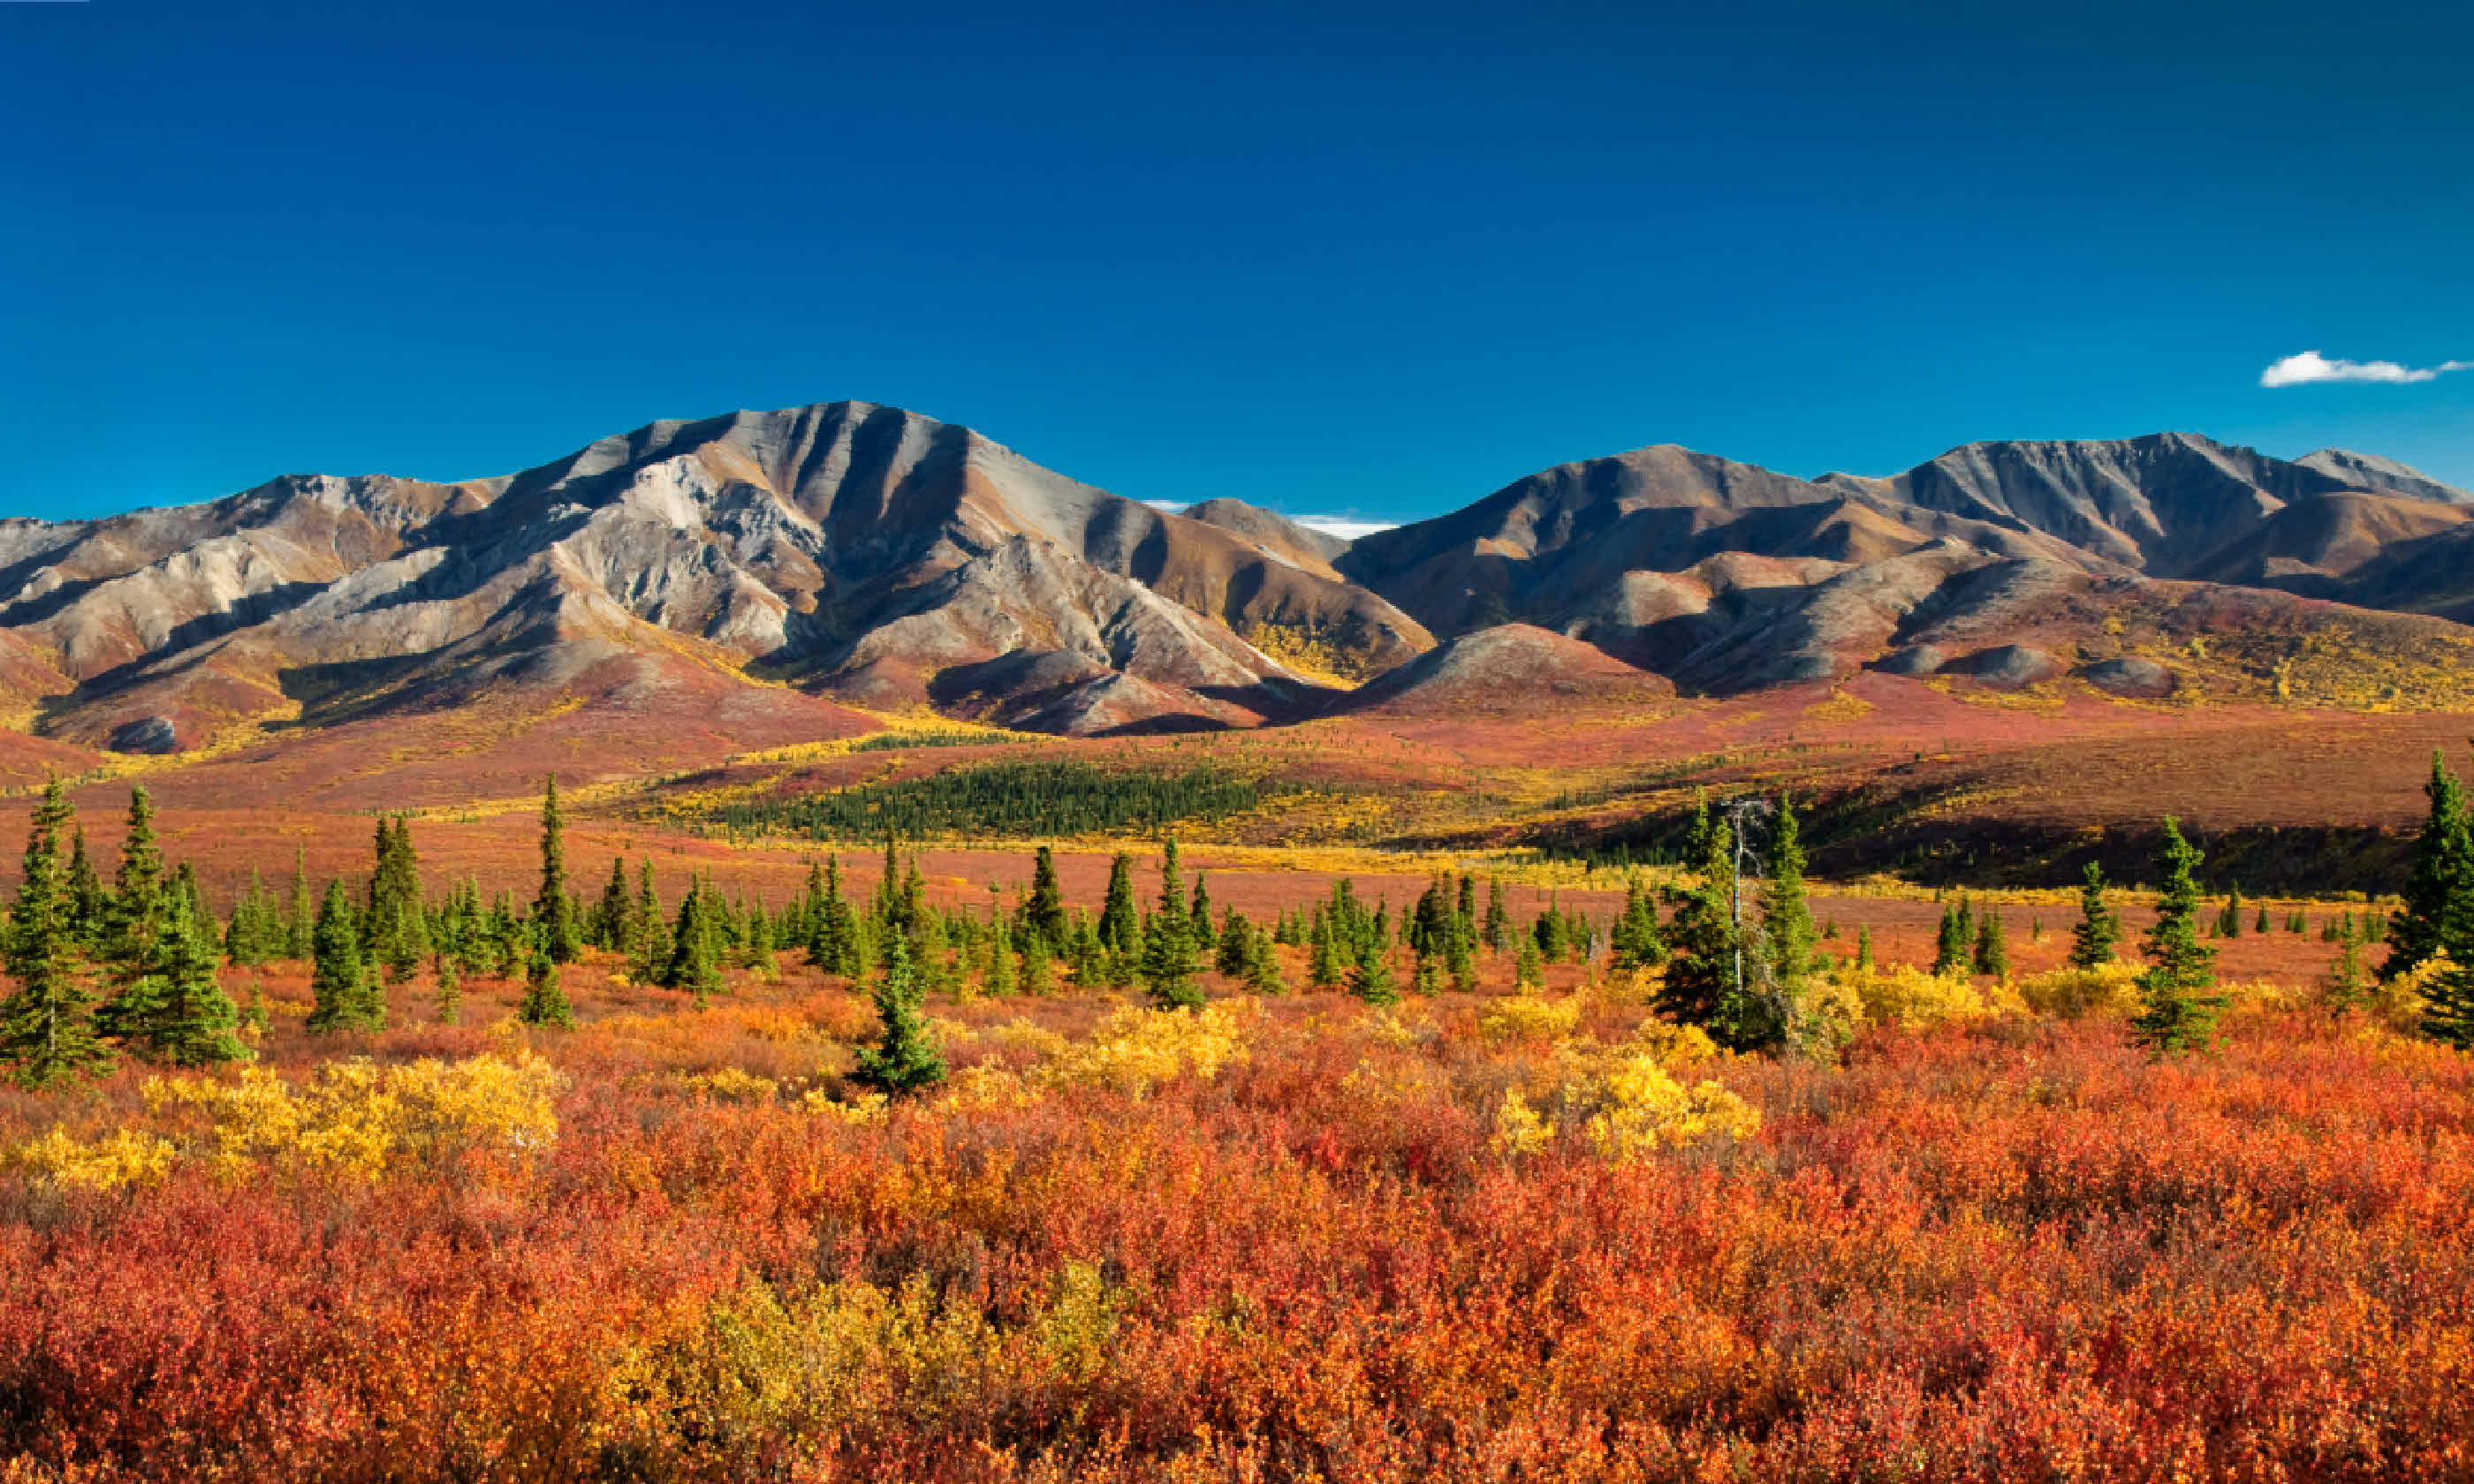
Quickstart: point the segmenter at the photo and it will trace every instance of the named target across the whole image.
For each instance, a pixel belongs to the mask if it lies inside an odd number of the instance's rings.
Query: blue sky
[[[2474,486],[2474,370],[2409,382],[2260,386],[2263,369],[2298,352],[2422,369],[2474,356],[2474,24],[2462,4],[1692,5],[783,6],[437,0],[398,4],[0,3],[0,514],[60,516],[209,497],[294,469],[457,477],[513,470],[650,419],[859,396],[968,423],[1057,469],[1144,499],[1245,498],[1295,513],[1414,519],[1560,461],[1672,441],[1798,473],[1891,471],[1971,439],[2198,431],[2289,456],[2330,443],[2385,453]]]

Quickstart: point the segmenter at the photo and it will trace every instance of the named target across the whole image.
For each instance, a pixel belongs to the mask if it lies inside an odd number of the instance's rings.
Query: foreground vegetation
[[[2321,914],[2331,970],[2312,982],[2219,983],[2209,963],[2219,939],[2275,925],[2199,893],[2195,850],[2160,860],[2160,910],[2126,963],[2117,896],[2091,875],[2063,967],[2015,972],[1999,915],[1952,901],[1934,965],[1895,964],[1810,921],[1791,811],[1710,810],[1694,828],[1692,869],[1602,920],[1555,907],[1516,920],[1491,882],[1441,875],[1416,902],[1367,902],[1340,883],[1249,923],[1181,869],[1118,869],[1099,900],[1064,901],[1044,855],[1021,894],[938,905],[891,843],[865,890],[823,860],[799,898],[767,907],[698,882],[675,904],[621,864],[598,895],[569,886],[554,797],[530,902],[424,886],[409,829],[383,824],[364,881],[246,893],[219,923],[140,828],[107,886],[56,801],[38,820],[6,941],[14,988],[0,1017],[20,1087],[0,1094],[0,1479],[939,1479],[2462,1478],[2474,1316],[2474,1090],[2462,962],[2474,962],[2474,827],[2454,779],[2436,767],[2418,866],[2394,918]]]

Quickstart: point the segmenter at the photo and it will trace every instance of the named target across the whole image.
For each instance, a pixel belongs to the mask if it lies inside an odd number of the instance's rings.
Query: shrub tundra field
[[[1478,865],[1373,893],[1336,874],[1200,869],[1171,840],[1097,862],[1022,849],[998,886],[927,874],[903,839],[818,846],[790,892],[570,856],[555,785],[543,802],[536,885],[436,880],[411,820],[381,818],[358,869],[329,883],[278,860],[227,893],[165,857],[146,793],[133,789],[116,850],[93,850],[57,783],[36,808],[7,925],[0,1152],[0,1480],[969,1480],[2461,1479],[2474,1476],[2474,831],[2453,776],[2436,763],[2411,878],[2393,899],[2257,902],[2203,890],[2204,858],[2169,822],[2146,889],[1930,898],[1807,888],[1792,799],[1734,799],[1696,812],[1680,864],[1604,873],[1567,896]]]

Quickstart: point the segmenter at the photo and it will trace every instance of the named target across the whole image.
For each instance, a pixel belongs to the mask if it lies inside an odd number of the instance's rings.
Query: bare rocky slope
[[[2336,603],[2453,619],[2474,616],[2474,583],[2464,576],[2474,498],[2392,461],[2331,449],[2290,463],[2190,435],[2165,434],[2126,441],[1976,443],[1888,479],[1831,474],[1809,482],[1666,444],[1554,467],[1512,484],[1464,510],[1356,540],[1336,565],[1446,637],[1516,620],[1574,636],[1702,693],[1841,678],[1866,666],[2016,687],[2077,670],[2142,694],[2171,687],[2143,650],[2183,646],[2213,623],[2259,623],[2297,646],[2317,630],[2373,633],[2447,657],[2469,633],[2370,613],[2349,619]],[[2193,595],[2192,583],[2234,586],[2251,595],[2236,605]],[[2028,637],[2050,648],[1979,661],[1977,653],[2031,647]]]
[[[1488,687],[1710,693],[1839,678],[1868,666],[2015,687],[2071,673],[2128,696],[2171,693],[2174,648],[2213,634],[2272,634],[2290,647],[2330,629],[2451,659],[2474,635],[2474,498],[2389,460],[2329,449],[2291,463],[2177,433],[2118,442],[1972,443],[1892,478],[1793,477],[1668,445],[1556,467],[1444,516],[1346,542],[1234,499],[1170,514],[1045,469],[972,431],[895,409],[846,402],[648,425],[517,475],[447,484],[388,477],[287,476],[217,501],[83,522],[0,521],[0,697],[17,727],[83,746],[175,752],[260,727],[310,727],[455,707],[618,706],[639,717],[686,697],[725,732],[837,735],[867,724],[842,707],[932,707],[1013,727],[1067,732],[1260,725],[1329,710],[1343,683],[1392,672],[1450,637],[1494,631],[1361,694],[1352,704],[1467,704]]]
[[[0,676],[20,716],[48,733],[95,745],[190,747],[237,721],[330,719],[381,707],[446,705],[498,686],[556,691],[685,666],[790,682],[795,691],[882,706],[926,703],[963,691],[971,707],[1005,721],[1239,724],[1298,714],[1316,706],[1315,687],[1247,640],[1310,634],[1370,673],[1410,658],[1432,641],[1386,600],[1242,534],[1158,511],[1053,473],[967,429],[860,402],[648,425],[512,477],[449,485],[383,477],[292,476],[212,503],[75,523],[10,522],[0,528]]]

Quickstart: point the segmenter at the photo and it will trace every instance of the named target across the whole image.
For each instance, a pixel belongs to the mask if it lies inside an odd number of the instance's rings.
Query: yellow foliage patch
[[[1495,998],[1479,1015],[1480,1031],[1491,1041],[1501,1041],[1564,1039],[1570,1036],[1576,1028],[1582,1006],[1577,998],[1551,1000],[1533,994],[1522,993]]]
[[[521,1049],[510,1061],[489,1054],[450,1064],[426,1059],[405,1065],[382,1067],[365,1058],[327,1064],[308,1082],[297,1086],[262,1067],[244,1067],[232,1083],[202,1077],[150,1079],[141,1089],[152,1111],[194,1109],[205,1115],[217,1167],[229,1176],[242,1174],[262,1161],[280,1169],[321,1169],[374,1182],[397,1162],[446,1158],[469,1151],[527,1154],[555,1140],[559,1128],[551,1101],[567,1080],[545,1061]]]
[[[1829,977],[1833,985],[1852,995],[1865,1025],[1921,1029],[1955,1021],[1977,1020],[2025,1009],[2017,993],[2001,983],[1981,990],[1965,977],[1936,975],[1913,966],[1901,964],[1863,969],[1849,966],[1836,969]]]
[[[91,1143],[80,1143],[56,1125],[48,1134],[10,1151],[6,1164],[61,1188],[108,1193],[133,1185],[159,1185],[168,1175],[178,1149],[171,1141],[142,1131],[119,1129]]]
[[[1606,1081],[1606,1107],[1589,1118],[1584,1130],[1594,1151],[1615,1163],[1636,1161],[1661,1148],[1682,1146],[1712,1138],[1745,1139],[1759,1129],[1760,1113],[1748,1103],[1714,1081],[1701,1081],[1687,1088],[1669,1074],[1655,1056],[1643,1054],[1620,1064]]]
[[[2138,1007],[2141,969],[2135,964],[2116,961],[2094,969],[2066,968],[2024,976],[2016,982],[2016,991],[2027,1008],[2038,1014],[2074,1019],[2091,1015],[2127,1015]]]
[[[1039,1068],[1039,1079],[1053,1086],[1099,1086],[1140,1097],[1160,1085],[1187,1074],[1207,1081],[1228,1065],[1245,1061],[1263,1019],[1263,1010],[1253,1001],[1210,1004],[1198,1013],[1166,1012],[1135,1007],[1121,1008],[1101,1024],[1090,1042],[1070,1048]]]
[[[725,1067],[713,1072],[682,1076],[683,1088],[692,1096],[705,1097],[717,1102],[740,1103],[761,1103],[773,1101],[779,1091],[778,1083],[737,1067]]]

